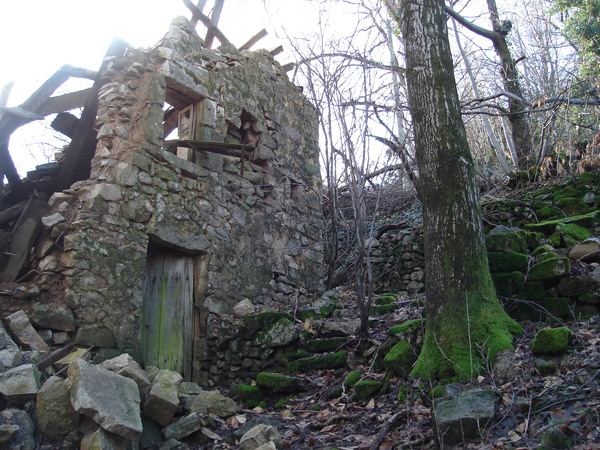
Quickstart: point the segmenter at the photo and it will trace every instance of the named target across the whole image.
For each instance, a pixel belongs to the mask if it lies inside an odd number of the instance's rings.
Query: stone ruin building
[[[179,371],[186,379],[206,383],[228,372],[243,369],[220,366],[216,337],[225,331],[219,317],[232,313],[232,307],[247,298],[257,310],[291,311],[306,303],[321,289],[322,227],[319,198],[320,180],[317,141],[317,111],[288,79],[284,70],[268,51],[240,51],[226,44],[215,50],[206,48],[187,18],[175,19],[164,39],[151,49],[135,49],[121,43],[112,47],[104,60],[80,121],[59,113],[55,126],[73,139],[61,163],[40,168],[28,176],[41,200],[29,200],[19,221],[24,224],[32,217],[43,223],[42,236],[37,240],[38,222],[17,229],[3,241],[5,251],[0,260],[0,279],[5,282],[35,278],[48,302],[72,309],[78,328],[71,333],[76,345],[98,347],[108,355],[128,352],[145,364]],[[25,227],[28,239],[18,236]],[[52,194],[46,203],[44,193]]]

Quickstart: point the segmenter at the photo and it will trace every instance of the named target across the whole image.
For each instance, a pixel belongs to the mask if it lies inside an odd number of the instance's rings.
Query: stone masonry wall
[[[49,202],[58,218],[48,230],[45,243],[39,246],[39,269],[50,283],[62,279],[66,304],[73,309],[78,325],[76,344],[119,349],[139,354],[144,275],[149,245],[163,246],[193,256],[201,274],[194,282],[196,308],[201,319],[196,328],[195,363],[199,368],[202,360],[210,360],[212,351],[205,342],[209,317],[229,314],[233,305],[247,297],[258,308],[288,310],[307,302],[320,287],[322,257],[316,112],[267,52],[238,52],[235,48],[203,49],[199,37],[184,18],[176,19],[164,40],[151,50],[128,50],[124,57],[111,59],[102,77],[97,120],[98,142],[90,178],[54,195]],[[163,124],[166,101],[179,109],[186,102],[196,105],[201,124],[196,140],[258,144],[248,160],[199,151],[187,161],[163,149]]]

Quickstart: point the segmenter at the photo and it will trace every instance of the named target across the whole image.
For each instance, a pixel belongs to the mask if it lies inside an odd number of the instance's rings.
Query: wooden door
[[[142,357],[146,366],[152,365],[162,369],[169,369],[179,372],[187,381],[192,377],[192,356],[194,336],[194,257],[189,255],[165,249],[150,248],[148,252],[143,291],[142,326]]]

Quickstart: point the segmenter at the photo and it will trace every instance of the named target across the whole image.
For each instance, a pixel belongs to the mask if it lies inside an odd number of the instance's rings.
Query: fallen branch
[[[370,450],[378,450],[383,442],[386,436],[396,425],[396,424],[402,417],[407,416],[407,410],[402,410],[393,415],[385,424],[380,430],[374,439],[371,445]]]

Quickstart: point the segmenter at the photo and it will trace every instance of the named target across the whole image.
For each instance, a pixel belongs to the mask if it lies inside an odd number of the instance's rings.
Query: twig
[[[371,445],[370,450],[378,450],[386,436],[395,426],[399,419],[407,414],[407,410],[402,410],[393,415],[385,424],[379,431]]]

